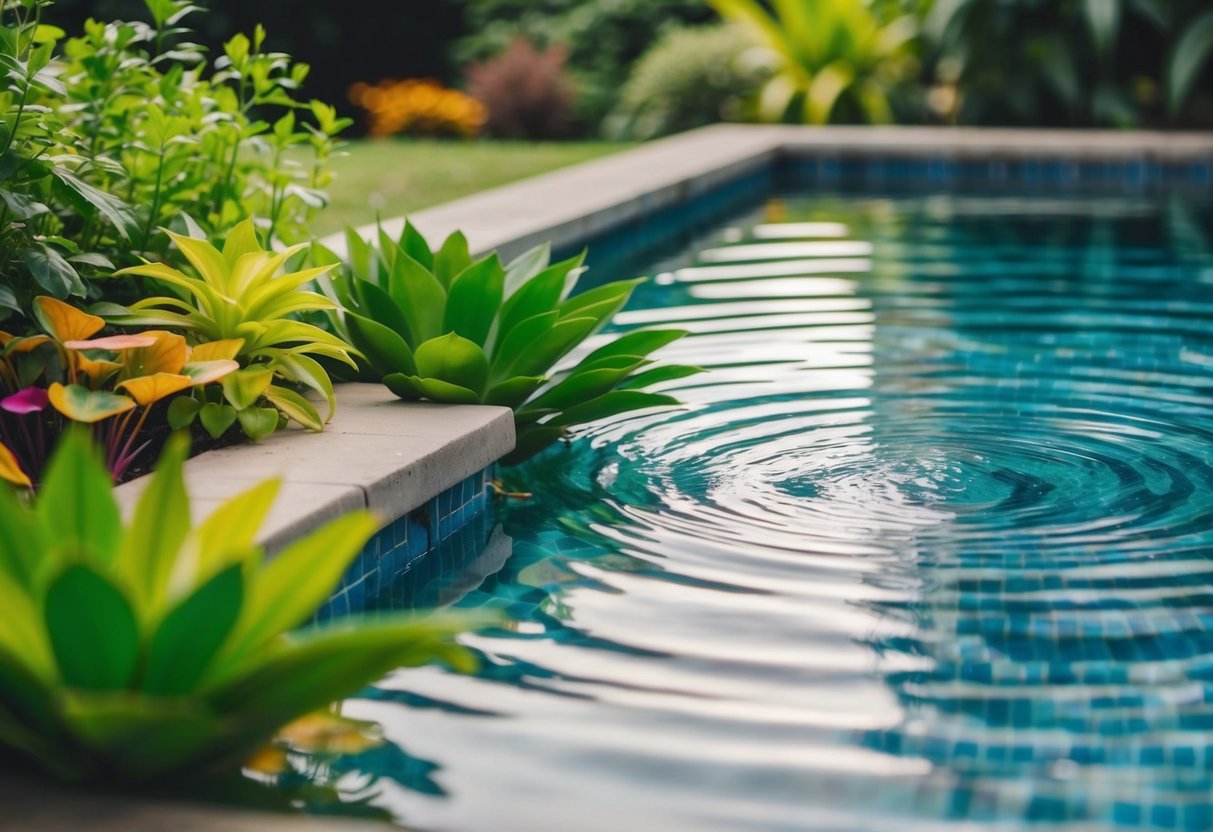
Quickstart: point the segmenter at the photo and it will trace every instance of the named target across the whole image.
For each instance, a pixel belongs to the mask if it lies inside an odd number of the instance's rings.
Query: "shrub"
[[[365,511],[336,520],[284,550],[267,565],[253,540],[277,490],[273,480],[256,486],[219,508],[203,525],[191,530],[189,503],[182,476],[184,442],[170,443],[128,526],[122,524],[109,480],[88,438],[73,432],[60,445],[41,491],[28,505],[9,489],[0,489],[0,621],[0,753],[64,781],[144,781],[237,768],[287,723],[354,692],[394,668],[442,659],[464,666],[468,657],[448,639],[462,624],[454,619],[387,618],[289,632],[309,620],[377,525]]]
[[[754,60],[755,42],[740,26],[722,25],[669,29],[636,65],[620,94],[619,106],[610,120],[609,133],[639,139],[647,139],[722,121],[741,120],[745,114],[747,102],[757,93],[770,74],[766,66]]]
[[[569,49],[567,66],[577,88],[577,121],[594,131],[617,103],[619,90],[626,81],[631,68],[665,28],[705,22],[712,18],[710,9],[700,0],[462,0],[467,35],[456,44],[454,54],[463,65],[485,60],[505,52],[516,38],[522,37],[541,50],[563,44]]]
[[[581,272],[584,255],[551,265],[548,246],[537,247],[504,266],[495,254],[473,261],[464,237],[456,232],[436,251],[408,224],[396,242],[381,233],[377,250],[350,230],[346,269],[330,284],[343,309],[336,323],[365,356],[374,374],[402,399],[499,405],[513,408],[518,437],[516,450],[504,460],[507,464],[523,460],[568,435],[573,427],[626,412],[679,404],[673,397],[646,391],[648,386],[700,372],[698,368],[676,365],[654,366],[647,355],[685,335],[681,330],[636,331],[611,340],[567,368],[557,364],[611,319],[626,303],[639,280],[612,282],[570,297]]]
[[[475,99],[456,90],[448,89],[432,79],[408,79],[400,81],[385,80],[376,85],[358,83],[349,88],[350,101],[367,112],[369,135],[378,137],[400,134],[414,136],[456,136],[470,138],[478,134],[486,119],[484,107]]]
[[[553,46],[541,51],[524,38],[516,38],[504,53],[467,68],[469,93],[483,104],[487,111],[486,129],[497,137],[535,140],[564,138],[571,132],[574,120],[574,89],[564,69],[568,50],[563,46]]]
[[[198,416],[209,433],[216,438],[237,420],[249,438],[260,439],[278,429],[289,417],[310,430],[319,431],[336,408],[332,380],[313,355],[354,365],[348,344],[321,328],[290,317],[299,313],[333,308],[328,298],[303,288],[332,268],[322,267],[278,274],[290,258],[309,245],[304,243],[276,253],[262,248],[250,217],[228,233],[221,252],[205,240],[166,232],[199,276],[192,276],[162,263],[148,263],[118,272],[152,278],[181,290],[181,296],[153,296],[124,308],[110,304],[99,309],[108,321],[127,326],[166,326],[186,330],[194,339],[210,343],[214,356],[242,360],[244,368],[223,379],[223,398],[194,400],[194,407],[182,403],[174,417],[174,427],[186,427]],[[272,383],[276,377],[313,389],[328,400],[328,416],[322,420],[314,406],[295,391]]]
[[[881,123],[894,121],[893,99],[898,86],[910,77],[915,67],[908,54],[917,37],[917,21],[912,14],[900,14],[896,6],[874,5],[864,0],[791,0],[768,7],[759,0],[707,0],[723,17],[745,28],[770,53],[776,74],[765,86],[760,96],[758,114],[764,120],[822,124],[834,121],[863,121]]]

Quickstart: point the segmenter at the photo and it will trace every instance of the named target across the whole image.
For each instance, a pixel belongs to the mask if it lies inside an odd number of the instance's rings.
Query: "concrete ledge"
[[[815,127],[748,125],[716,125],[667,138],[627,151],[487,191],[415,213],[408,218],[433,242],[462,229],[476,254],[499,250],[506,259],[547,240],[557,249],[566,249],[668,207],[686,202],[722,183],[769,168],[782,158],[879,157],[961,159],[996,158],[1012,161],[1031,157],[1074,161],[1213,162],[1213,133],[1184,133],[924,127]],[[404,217],[383,221],[385,230],[395,237],[403,227]],[[332,235],[323,242],[335,251],[344,252],[344,235]],[[368,225],[359,231],[370,239],[376,228]]]
[[[380,385],[354,384],[338,386],[338,411],[323,434],[290,429],[253,445],[240,445],[204,453],[186,462],[185,473],[195,521],[202,519],[227,500],[268,477],[282,477],[282,490],[264,526],[259,540],[272,552],[340,515],[359,508],[370,508],[386,525],[499,459],[515,447],[512,413],[506,408],[402,402]],[[120,486],[116,493],[124,511],[129,513],[150,479],[145,477]]]

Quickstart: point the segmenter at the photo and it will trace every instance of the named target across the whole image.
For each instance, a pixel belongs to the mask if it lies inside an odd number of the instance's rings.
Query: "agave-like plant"
[[[917,35],[918,25],[913,14],[886,19],[872,0],[771,0],[769,5],[758,0],[707,0],[721,16],[746,28],[775,58],[777,72],[760,93],[759,110],[766,121],[789,120],[811,124],[825,124],[833,119],[840,101],[848,98],[858,116],[872,123],[893,122],[891,88],[900,80],[901,58]]]
[[[645,387],[701,372],[700,368],[681,365],[654,366],[649,354],[685,335],[683,330],[634,331],[608,342],[568,368],[557,367],[561,360],[609,321],[626,304],[639,280],[613,282],[573,295],[585,254],[552,265],[549,245],[538,246],[504,266],[495,254],[474,260],[461,233],[452,234],[435,253],[412,225],[407,223],[398,241],[380,232],[377,248],[352,231],[347,232],[348,266],[328,284],[342,308],[335,325],[369,361],[371,373],[402,399],[505,406],[513,408],[517,431],[517,449],[503,460],[508,464],[524,460],[567,435],[573,427],[630,411],[679,404],[672,396],[646,391]]]
[[[63,781],[146,781],[196,773],[232,771],[267,743],[280,727],[354,692],[396,667],[443,660],[464,668],[470,658],[450,637],[468,622],[452,617],[388,618],[293,630],[310,619],[377,525],[365,511],[333,521],[265,563],[254,537],[277,492],[276,481],[263,482],[225,504],[193,530],[182,468],[187,449],[182,436],[171,440],[128,525],[124,525],[100,456],[85,432],[70,431],[59,445],[36,497],[0,486],[0,758],[21,761]],[[0,476],[7,473],[0,453]]]
[[[304,288],[333,267],[328,266],[278,274],[290,259],[310,244],[300,244],[278,252],[263,250],[250,217],[229,231],[221,251],[206,241],[165,230],[198,275],[193,276],[163,263],[147,263],[115,273],[154,278],[182,290],[180,297],[157,296],[143,299],[126,308],[104,303],[93,308],[107,321],[119,325],[183,328],[195,341],[235,344],[232,356],[246,366],[224,381],[224,402],[213,402],[207,431],[220,433],[238,419],[247,434],[256,440],[279,427],[278,413],[319,432],[336,407],[331,378],[314,355],[354,365],[348,343],[317,326],[291,317],[300,313],[333,309],[330,299]],[[307,386],[327,399],[328,413],[323,420],[311,403],[290,388],[272,383],[276,377]],[[200,402],[195,412],[206,418],[206,403]],[[183,413],[178,425],[188,424],[193,414]],[[270,406],[257,406],[264,399]]]

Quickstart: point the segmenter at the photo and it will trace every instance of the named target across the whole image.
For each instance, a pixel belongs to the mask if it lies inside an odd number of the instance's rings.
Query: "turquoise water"
[[[346,712],[383,723],[390,745],[339,766],[338,786],[423,829],[662,830],[1210,829],[1213,824],[1213,216],[1204,202],[1171,198],[851,194],[783,197],[685,235],[640,263],[590,256],[599,279],[651,274],[618,326],[676,325],[692,332],[665,355],[711,372],[670,385],[687,408],[607,423],[509,476],[536,496],[499,507],[490,547],[478,555],[483,529],[459,575],[415,577],[396,605],[428,598],[507,607],[516,625],[466,640],[485,660],[475,678],[429,668],[393,676]]]

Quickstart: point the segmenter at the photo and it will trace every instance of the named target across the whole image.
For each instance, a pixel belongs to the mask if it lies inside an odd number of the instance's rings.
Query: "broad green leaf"
[[[528,408],[560,410],[573,405],[593,399],[612,389],[621,382],[642,362],[638,359],[633,365],[620,368],[609,369],[605,368],[572,373],[528,404]]]
[[[164,600],[176,558],[191,527],[190,507],[184,481],[183,465],[188,453],[188,438],[181,433],[167,441],[150,481],[136,506],[131,524],[122,542],[118,564],[126,578],[128,586],[133,588],[137,607],[144,611],[156,609]]]
[[[444,287],[450,287],[454,278],[469,267],[472,263],[467,240],[462,232],[456,231],[447,238],[434,257],[433,264],[433,274]]]
[[[540,337],[551,329],[558,319],[558,313],[553,310],[530,318],[517,325],[503,338],[498,338],[498,346],[494,349],[491,361],[491,377],[498,380],[508,378],[508,370],[527,349]],[[534,375],[546,374],[542,372]]]
[[[199,420],[207,432],[213,439],[217,439],[225,433],[237,419],[237,410],[229,405],[211,402],[202,406],[199,412]]]
[[[199,401],[191,397],[183,396],[175,398],[169,405],[167,412],[167,420],[171,430],[181,430],[190,426],[196,419],[201,406]]]
[[[415,372],[416,368],[413,352],[403,338],[394,331],[375,321],[347,311],[345,315],[345,321],[353,344],[367,359],[376,372],[383,375],[399,372],[411,374]]]
[[[263,251],[256,234],[255,226],[251,216],[232,228],[225,237],[222,254],[228,265],[228,269],[234,269],[237,263],[244,255]]]
[[[526,347],[513,364],[505,370],[505,375],[536,375],[545,374],[564,356],[593,332],[599,323],[596,319],[588,317],[579,317],[559,321],[535,340],[530,346]]]
[[[705,371],[702,367],[687,365],[671,364],[659,366],[636,374],[627,379],[620,385],[620,389],[642,389],[650,386],[699,374]]]
[[[272,368],[264,366],[253,366],[225,376],[221,381],[225,398],[238,412],[253,406],[271,384],[274,372]]]
[[[428,270],[412,258],[402,253],[395,260],[389,280],[389,292],[408,322],[408,330],[413,344],[418,344],[438,335],[443,321],[446,302],[446,291],[442,283]]]
[[[0,603],[4,612],[0,619],[0,655],[9,656],[23,663],[29,673],[42,680],[50,680],[56,677],[55,667],[48,640],[37,603],[26,586],[0,572]],[[10,681],[4,677],[4,667],[0,663],[0,692],[5,690]],[[0,693],[0,708],[8,699]]]
[[[324,421],[329,421],[334,414],[336,407],[336,399],[332,381],[323,367],[315,360],[305,355],[283,352],[275,355],[275,361],[283,375],[308,387],[325,398],[328,407],[328,411]]]
[[[505,273],[495,254],[473,264],[453,279],[449,290],[443,327],[446,331],[453,332],[483,347],[486,342],[503,297]]]
[[[375,321],[394,331],[409,344],[416,343],[412,338],[408,322],[405,315],[397,305],[395,299],[380,287],[367,281],[354,279],[349,282],[358,306],[358,313]]]
[[[604,320],[608,319],[625,306],[635,288],[645,281],[642,277],[632,280],[612,282],[583,292],[568,299],[560,307],[559,311],[562,318],[589,314],[588,310],[604,307],[615,310],[604,314],[595,312],[593,316]]]
[[[191,693],[235,626],[244,601],[244,565],[238,563],[218,573],[169,611],[151,636],[140,686],[145,692],[165,696],[183,695]]]
[[[24,249],[22,258],[29,273],[43,290],[58,298],[74,295],[79,296],[85,294],[86,288],[84,282],[71,264],[51,246],[44,244],[37,244]]]
[[[423,378],[441,380],[472,391],[478,396],[483,390],[488,377],[489,365],[488,358],[477,344],[452,332],[427,341],[418,347],[415,354],[417,374]]]
[[[274,433],[278,428],[278,412],[275,408],[252,407],[237,411],[237,418],[246,435],[255,442],[263,439]]]
[[[507,339],[518,325],[534,316],[558,309],[575,283],[584,259],[584,253],[578,256],[550,266],[517,290],[504,304],[499,320],[499,339]]]
[[[684,330],[674,330],[639,330],[628,333],[613,340],[592,352],[584,358],[582,364],[589,364],[598,360],[622,355],[633,356],[646,356],[657,350],[678,340],[688,333]]]
[[[545,270],[550,265],[551,249],[550,243],[545,242],[521,254],[507,265],[504,286],[504,295],[507,299],[512,296],[514,292],[528,281]]]
[[[60,166],[53,166],[50,171],[65,187],[65,193],[77,195],[79,199],[102,215],[125,239],[130,240],[139,227],[139,223],[135,214],[129,206],[119,198],[88,183],[70,171]]]
[[[675,398],[667,395],[631,390],[620,390],[611,392],[569,408],[545,425],[555,427],[568,427],[592,422],[631,411],[657,407],[678,406],[682,404]]]
[[[427,269],[432,270],[434,266],[433,253],[430,249],[428,243],[425,239],[410,222],[406,221],[405,225],[398,243],[398,247],[420,264]]]
[[[378,273],[378,257],[373,246],[368,243],[354,228],[346,226],[345,233],[347,260],[354,275],[375,283]]]
[[[0,574],[5,574],[22,586],[32,586],[34,579],[40,568],[47,566],[46,547],[47,539],[35,513],[25,508],[11,489],[0,488]]]
[[[1103,55],[1109,54],[1114,46],[1119,31],[1122,0],[1084,0],[1084,8],[1087,24],[1098,51]]]
[[[436,378],[422,378],[418,376],[405,376],[401,374],[393,374],[384,380],[390,390],[397,395],[405,399],[424,398],[438,403],[476,404],[480,403],[479,395],[470,389]]]
[[[68,566],[48,587],[45,603],[45,616],[47,631],[60,673],[66,685],[94,691],[121,690],[131,683],[139,658],[139,629],[133,610],[121,592],[100,574],[89,567],[77,564]]]
[[[247,594],[247,602],[225,654],[230,658],[259,646],[306,621],[329,596],[352,560],[379,526],[369,512],[355,512],[331,522],[281,551],[257,576]]]
[[[104,563],[111,561],[117,552],[122,533],[119,509],[113,496],[111,479],[87,430],[70,429],[62,436],[47,469],[36,505],[36,511],[46,539],[60,544],[76,558],[90,553]]]
[[[298,393],[293,390],[275,385],[271,385],[265,392],[266,399],[285,415],[309,430],[319,432],[323,430],[324,424],[314,406]]]
[[[546,376],[521,376],[511,378],[496,385],[489,389],[483,398],[483,403],[487,405],[505,406],[514,409],[519,407],[537,390],[548,380]]]
[[[393,373],[384,376],[382,380],[385,386],[394,394],[403,400],[414,401],[425,398],[425,392],[412,381],[418,377],[411,375],[406,375],[402,373]]]
[[[224,503],[199,526],[192,540],[193,546],[185,549],[192,557],[180,561],[178,572],[174,577],[173,585],[191,586],[195,581],[203,580],[236,560],[247,561],[254,551],[256,537],[280,490],[281,482],[277,479],[269,479],[256,485]]]

